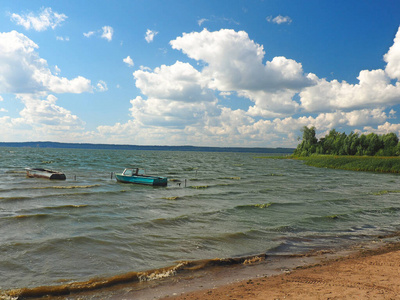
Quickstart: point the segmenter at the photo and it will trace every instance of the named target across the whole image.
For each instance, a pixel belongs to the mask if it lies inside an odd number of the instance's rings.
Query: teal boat
[[[136,168],[132,168],[134,169],[126,169],[120,174],[115,174],[116,179],[118,182],[125,183],[142,184],[146,185],[161,186],[166,186],[167,184],[167,177],[162,177],[156,176],[146,175],[144,169]]]

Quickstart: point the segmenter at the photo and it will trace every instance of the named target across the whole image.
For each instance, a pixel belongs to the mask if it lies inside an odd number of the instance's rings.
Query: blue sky
[[[196,1],[158,0],[105,1],[101,0],[70,1],[3,0],[0,11],[0,141],[43,141],[162,145],[296,147],[302,126],[315,126],[320,137],[330,130],[385,133],[394,132],[400,136],[400,31],[400,1],[290,1],[246,0]]]

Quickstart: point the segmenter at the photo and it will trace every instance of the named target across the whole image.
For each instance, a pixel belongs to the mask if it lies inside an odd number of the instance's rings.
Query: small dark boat
[[[54,180],[65,180],[66,178],[65,174],[61,172],[46,169],[38,168],[26,168],[27,173],[27,177],[34,178],[34,177],[39,178],[44,178]]]

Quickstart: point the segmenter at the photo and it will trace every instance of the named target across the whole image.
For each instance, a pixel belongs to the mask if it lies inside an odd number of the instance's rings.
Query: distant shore
[[[104,150],[139,150],[162,151],[188,151],[211,152],[228,152],[251,153],[269,153],[292,154],[295,149],[293,148],[282,148],[246,147],[219,147],[197,146],[184,145],[182,146],[172,146],[150,145],[131,145],[109,144],[74,143],[45,142],[39,141],[41,142],[0,142],[0,147],[29,148],[45,148],[68,149],[81,149]]]
[[[288,156],[272,156],[260,157],[258,158],[273,159],[295,159],[304,161],[306,165],[315,167],[347,170],[354,171],[376,172],[383,173],[400,173],[400,157],[398,156],[391,157],[383,156],[367,156],[345,155],[317,155],[316,154],[309,156],[296,156],[292,155]]]
[[[381,173],[400,173],[400,157],[371,156],[347,156],[325,155],[313,155],[308,157],[292,157],[294,158],[303,160],[307,165],[316,167],[348,170],[355,171],[380,172]]]

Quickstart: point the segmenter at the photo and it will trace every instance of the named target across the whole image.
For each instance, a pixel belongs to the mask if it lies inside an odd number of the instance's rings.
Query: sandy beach
[[[213,299],[285,299],[400,299],[400,244],[391,244],[378,249],[362,251],[353,254],[347,257],[330,260],[306,267],[301,267],[286,273],[269,277],[251,279],[230,284],[162,298],[178,300]]]

